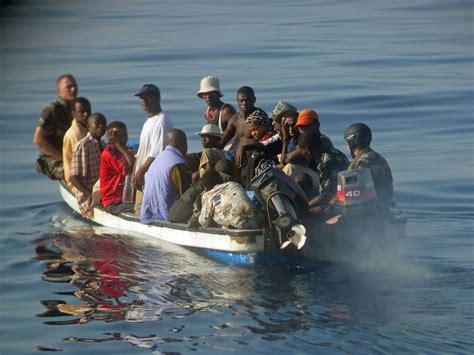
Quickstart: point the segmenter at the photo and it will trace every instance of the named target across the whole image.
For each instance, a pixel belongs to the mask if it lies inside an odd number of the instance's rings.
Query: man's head
[[[249,132],[255,140],[259,140],[271,129],[272,125],[272,119],[268,117],[265,111],[258,109],[247,115],[246,122]]]
[[[87,122],[88,118],[91,114],[91,105],[88,99],[87,99],[83,97],[77,97],[74,101],[73,109],[72,113],[74,120],[84,127],[87,127]]]
[[[93,137],[98,140],[105,134],[107,124],[106,117],[101,113],[94,113],[89,116],[87,126],[88,130],[92,137]]]
[[[222,183],[223,181],[221,176],[217,171],[213,169],[208,169],[203,175],[201,179],[205,192],[210,190],[215,186]]]
[[[188,147],[186,134],[182,130],[178,129],[171,129],[168,131],[167,138],[167,144],[175,148],[180,151],[183,155],[186,155]]]
[[[279,101],[273,109],[272,112],[272,117],[274,121],[278,124],[280,124],[281,120],[281,114],[285,112],[292,111],[297,111],[297,110],[294,106],[289,103],[285,101]]]
[[[114,121],[107,125],[107,135],[109,142],[109,143],[113,144],[117,141],[121,146],[125,147],[127,143],[128,139],[128,134],[126,124],[120,121]]]
[[[362,123],[354,123],[347,127],[344,133],[344,139],[347,143],[351,152],[352,157],[354,157],[354,150],[369,147],[372,140],[372,133],[370,129],[366,124]]]
[[[304,157],[309,160],[314,160],[320,162],[322,156],[323,150],[322,146],[319,132],[314,129],[310,129],[300,134],[297,143],[298,147],[301,151]]]
[[[309,109],[305,109],[299,113],[297,121],[295,126],[299,131],[301,133],[305,131],[311,126],[316,126],[317,129],[319,129],[319,117],[315,110]]]
[[[215,170],[219,173],[220,173],[222,178],[223,178],[223,181],[233,181],[235,180],[236,170],[235,164],[230,160],[226,159],[221,159],[216,162],[215,166]]]
[[[76,97],[78,93],[78,86],[76,80],[72,74],[62,74],[57,78],[56,83],[57,95],[67,102],[72,102]]]
[[[150,117],[155,115],[161,111],[161,107],[160,103],[161,99],[161,94],[159,89],[156,85],[152,84],[145,84],[141,89],[141,91],[134,95],[140,97],[140,104],[144,111],[148,113]]]
[[[280,122],[283,123],[282,129],[285,129],[288,133],[288,134],[291,138],[295,137],[295,138],[299,136],[299,132],[295,126],[299,115],[299,113],[295,111],[289,110],[291,111],[282,112],[279,116],[281,120]]]
[[[220,147],[220,143],[222,135],[222,134],[217,126],[212,124],[207,124],[202,127],[201,133],[200,131],[196,134],[200,135],[203,148],[216,148]]]
[[[220,88],[220,84],[218,78],[214,76],[206,76],[201,80],[200,84],[200,88],[198,92],[197,91],[197,96],[203,99],[211,107],[219,103],[220,103],[220,98],[223,94]]]
[[[255,105],[256,99],[254,91],[251,87],[246,86],[242,86],[237,92],[237,102],[240,109],[242,113],[246,116],[254,111],[255,111]]]

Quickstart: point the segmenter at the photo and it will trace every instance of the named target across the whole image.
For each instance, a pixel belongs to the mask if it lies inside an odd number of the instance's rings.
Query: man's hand
[[[192,228],[194,229],[200,226],[198,219],[198,216],[192,215],[187,224],[188,228]]]
[[[144,177],[145,173],[143,169],[138,169],[132,178],[132,186],[136,189],[142,191],[144,184]]]

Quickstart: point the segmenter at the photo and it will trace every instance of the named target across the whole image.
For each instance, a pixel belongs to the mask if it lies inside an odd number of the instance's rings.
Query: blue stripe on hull
[[[286,265],[291,266],[297,265],[302,262],[302,256],[294,249],[282,251],[273,251],[253,253],[232,253],[216,250],[206,250],[198,250],[208,256],[217,260],[231,264],[242,265]]]

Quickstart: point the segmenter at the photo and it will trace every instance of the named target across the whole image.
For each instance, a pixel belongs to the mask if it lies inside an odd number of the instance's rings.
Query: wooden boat
[[[294,248],[281,250],[277,235],[272,228],[253,229],[249,230],[217,228],[205,228],[189,229],[186,224],[174,223],[164,221],[156,222],[147,225],[140,223],[140,219],[133,214],[123,213],[117,216],[107,212],[101,207],[96,206],[94,210],[94,217],[88,219],[100,225],[117,229],[121,231],[136,233],[185,247],[219,260],[236,264],[292,264],[297,263],[301,256]],[[60,194],[68,206],[79,214],[79,208],[74,194],[62,180],[60,186]]]

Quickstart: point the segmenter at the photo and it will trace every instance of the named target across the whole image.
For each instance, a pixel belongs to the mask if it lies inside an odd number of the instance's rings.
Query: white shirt
[[[143,126],[140,136],[139,148],[136,157],[135,172],[142,166],[149,157],[155,157],[165,149],[166,143],[166,136],[169,130],[173,127],[171,122],[162,111],[156,115],[147,119]]]

